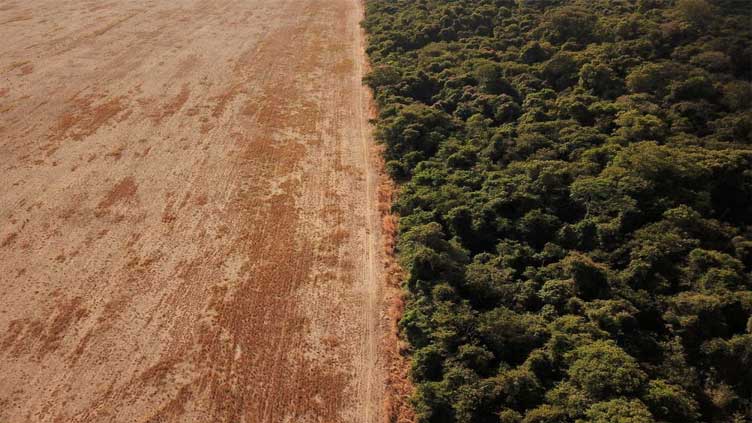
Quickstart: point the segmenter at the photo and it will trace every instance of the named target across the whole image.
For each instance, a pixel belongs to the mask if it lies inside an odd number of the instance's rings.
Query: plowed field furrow
[[[367,93],[361,83],[364,66],[360,0],[176,0],[92,1],[15,0],[0,3],[0,279],[0,422],[376,422],[382,418],[384,375],[378,346],[383,332],[380,218],[376,202],[377,170],[372,162]]]

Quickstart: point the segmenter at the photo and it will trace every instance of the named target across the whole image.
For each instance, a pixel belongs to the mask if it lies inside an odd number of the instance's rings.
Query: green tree
[[[635,359],[626,353],[611,341],[596,341],[590,344],[580,347],[572,352],[573,362],[567,372],[572,382],[578,387],[588,393],[592,398],[603,399],[614,396],[631,394],[637,392],[645,381],[646,375],[640,368]]]
[[[698,405],[691,395],[679,386],[669,384],[668,382],[659,379],[650,381],[644,397],[645,402],[654,415],[658,418],[667,421],[675,421],[692,422],[696,421],[698,415],[697,411]]]
[[[698,27],[708,26],[715,16],[717,12],[713,6],[705,0],[678,0],[676,4],[676,10],[679,12],[680,16],[688,22]]]
[[[589,90],[595,95],[607,98],[614,98],[621,94],[623,90],[621,81],[610,67],[602,63],[586,63],[580,68],[579,75],[579,82],[582,87]]]
[[[506,308],[498,308],[480,315],[478,332],[495,356],[502,359],[511,364],[521,363],[531,351],[540,346],[546,341],[548,334],[545,324],[540,317],[532,314],[518,314]]]
[[[545,404],[527,412],[521,423],[558,423],[568,420],[565,411],[557,407]]]
[[[588,410],[586,414],[588,423],[654,423],[654,418],[646,406],[640,400],[628,400],[619,398],[608,401],[595,404]],[[585,423],[584,419],[577,422]]]

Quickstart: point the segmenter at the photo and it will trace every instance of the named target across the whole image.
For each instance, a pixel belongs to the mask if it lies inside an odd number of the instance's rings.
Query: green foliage
[[[639,367],[636,360],[610,341],[597,341],[593,343],[578,348],[571,353],[574,360],[568,370],[569,379],[577,387],[594,399],[603,399],[611,397],[633,394],[639,389],[646,379],[646,375]]]
[[[517,364],[524,360],[530,352],[544,343],[547,337],[546,329],[541,318],[535,315],[521,315],[505,308],[499,308],[480,315],[478,331],[480,337],[496,356],[510,363]]]
[[[661,379],[657,379],[650,382],[644,397],[647,404],[654,415],[659,418],[666,421],[673,421],[694,422],[697,418],[697,403],[688,392],[679,386],[672,385]]]
[[[623,90],[623,82],[609,66],[601,63],[587,63],[581,67],[579,72],[580,78],[579,83],[584,88],[590,90],[592,94],[601,97],[612,99],[621,94]]]
[[[693,25],[700,27],[709,24],[716,15],[716,12],[711,4],[704,0],[678,0],[676,7],[682,18],[684,19]]]
[[[588,41],[592,36],[598,19],[588,10],[575,6],[565,6],[563,7],[550,9],[546,14],[543,22],[539,28],[542,29],[544,37],[554,43],[563,43],[570,40],[579,41]]]
[[[604,402],[594,404],[586,413],[588,423],[651,423],[655,421],[647,407],[640,400],[627,400],[619,398]],[[584,423],[583,419],[577,421]]]
[[[662,62],[657,63],[647,63],[633,68],[627,76],[625,80],[627,88],[632,92],[641,93],[659,94],[663,93],[668,83],[670,82],[673,75],[673,70],[670,63]]]
[[[368,53],[374,66],[366,79],[380,108],[376,136],[384,144],[388,170],[402,185],[394,210],[401,215],[398,246],[408,297],[400,328],[412,347],[415,410],[420,422],[723,422],[752,420],[752,128],[752,9],[735,0],[369,0],[364,25],[369,34]]]
[[[526,413],[525,417],[522,421],[522,423],[557,423],[567,420],[567,416],[563,409],[546,404],[544,404]]]

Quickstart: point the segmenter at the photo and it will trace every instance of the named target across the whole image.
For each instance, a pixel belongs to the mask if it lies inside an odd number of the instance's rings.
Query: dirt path
[[[360,0],[163,0],[101,1],[15,0],[0,3],[0,281],[0,422],[377,422],[382,416],[384,373],[378,345],[383,327],[379,216],[376,204],[376,170],[369,157],[371,146],[366,93],[360,82],[363,70]]]

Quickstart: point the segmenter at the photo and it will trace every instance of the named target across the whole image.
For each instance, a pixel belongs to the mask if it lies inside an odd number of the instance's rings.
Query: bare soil
[[[386,361],[380,353],[394,322],[384,303],[384,241],[377,195],[379,179],[368,122],[369,97],[361,82],[364,66],[360,0],[150,0],[108,1],[10,0],[0,5],[0,220],[0,422],[373,422],[385,420]]]

